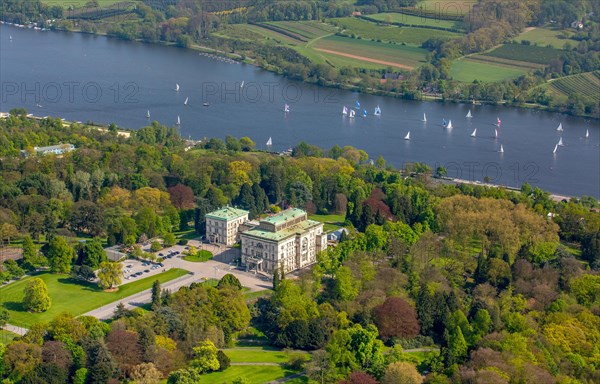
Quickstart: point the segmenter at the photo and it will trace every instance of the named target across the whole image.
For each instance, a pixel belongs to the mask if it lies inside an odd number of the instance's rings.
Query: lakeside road
[[[501,188],[516,192],[520,192],[520,189],[518,188],[502,185],[488,183],[470,180],[454,178],[449,178],[446,177],[442,178],[433,178],[441,183],[457,185],[462,184],[467,184],[481,186],[489,188]],[[564,200],[568,201],[574,197],[569,196],[554,194],[550,192],[549,196],[552,201],[556,202],[560,202]]]

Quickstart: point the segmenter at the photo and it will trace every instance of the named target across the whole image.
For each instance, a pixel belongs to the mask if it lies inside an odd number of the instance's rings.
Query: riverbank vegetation
[[[514,0],[485,0],[461,2],[404,0],[371,1],[297,1],[272,3],[250,2],[242,6],[225,2],[177,2],[154,0],[113,2],[91,1],[83,6],[73,3],[32,0],[13,0],[0,5],[3,21],[22,24],[33,22],[42,27],[104,34],[123,39],[172,44],[184,47],[209,50],[254,64],[292,78],[328,86],[348,88],[363,92],[381,92],[396,97],[501,104],[532,107],[599,118],[600,108],[594,99],[585,93],[566,91],[564,96],[545,87],[552,79],[600,70],[600,3],[596,1],[536,0],[525,2]],[[478,54],[477,63],[468,62],[473,54]],[[417,51],[422,52],[420,58],[410,57]],[[502,72],[502,76],[485,74]]]
[[[244,379],[246,372],[256,382],[302,372],[303,383],[399,383],[399,377],[411,377],[418,383],[591,383],[599,381],[597,347],[600,343],[600,205],[588,196],[555,203],[547,193],[526,184],[518,191],[474,185],[438,184],[426,164],[413,164],[402,171],[387,166],[383,157],[371,163],[366,152],[350,147],[324,149],[302,142],[294,147],[291,156],[256,151],[250,138],[212,138],[199,143],[184,142],[173,129],[154,123],[125,137],[117,135],[117,126],[105,131],[79,124],[63,125],[60,119],[29,119],[24,110],[13,110],[8,118],[0,120],[0,202],[1,246],[23,247],[23,260],[2,263],[3,274],[44,267],[46,262],[55,268],[38,276],[46,279],[50,296],[69,275],[64,270],[79,264],[74,251],[56,252],[54,243],[71,246],[65,239],[96,237],[112,244],[193,228],[202,235],[205,213],[228,204],[249,210],[252,216],[298,206],[324,221],[348,228],[337,243],[318,255],[318,262],[293,279],[278,272],[273,278],[273,294],[247,297],[236,278],[228,274],[217,284],[196,283],[172,293],[155,286],[151,310],[117,308],[113,321],[104,322],[74,313],[87,295],[122,295],[127,285],[115,293],[84,291],[52,297],[52,315],[37,322],[34,314],[16,315],[14,299],[6,300],[1,293],[27,281],[28,277],[0,289],[0,299],[14,320],[30,326],[26,335],[0,345],[0,376],[14,383],[90,383],[147,382],[189,383]],[[291,353],[284,367],[280,357],[265,369],[230,364],[244,355],[234,351],[229,358],[225,349],[237,342],[311,351],[311,359]],[[61,143],[73,143],[77,149],[61,156],[32,154],[29,147]],[[70,257],[57,264],[56,253]]]

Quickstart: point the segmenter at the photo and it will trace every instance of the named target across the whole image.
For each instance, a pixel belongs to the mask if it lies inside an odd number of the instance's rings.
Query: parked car
[[[151,271],[147,269],[142,272],[146,273],[149,273]]]

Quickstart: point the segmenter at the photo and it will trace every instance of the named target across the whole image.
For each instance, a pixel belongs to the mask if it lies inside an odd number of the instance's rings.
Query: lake
[[[600,126],[598,121],[546,112],[504,107],[409,101],[325,88],[292,81],[252,66],[206,56],[191,50],[110,39],[105,37],[73,33],[43,31],[0,25],[0,52],[1,112],[22,106],[37,116],[52,116],[74,121],[105,123],[113,122],[122,127],[136,129],[154,120],[174,127],[179,116],[181,136],[199,139],[206,137],[248,136],[256,142],[258,148],[267,149],[266,143],[271,137],[274,151],[286,150],[303,140],[326,149],[336,144],[353,146],[365,150],[374,161],[381,154],[389,164],[399,167],[412,162],[425,162],[434,168],[441,164],[448,169],[448,176],[483,181],[487,175],[492,183],[519,187],[525,182],[554,193],[572,196],[590,195],[600,199]],[[342,115],[343,106],[354,107],[357,100],[362,106],[354,119]],[[442,119],[452,120],[452,130],[442,127]],[[494,125],[498,116],[502,121],[496,138]],[[562,136],[564,144],[553,154],[554,147]],[[372,115],[377,105],[381,108],[381,116]],[[289,104],[290,112],[284,113],[284,104]],[[560,122],[564,128],[563,133],[556,130]],[[363,108],[369,113],[361,118]],[[410,130],[410,140],[403,139]],[[470,109],[473,117],[465,117]],[[421,121],[425,112],[427,123]]]

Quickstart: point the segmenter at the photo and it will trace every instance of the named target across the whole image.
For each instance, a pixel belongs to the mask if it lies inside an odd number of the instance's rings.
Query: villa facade
[[[219,210],[206,214],[206,236],[210,242],[230,246],[234,245],[239,239],[239,234],[238,227],[242,224],[248,221],[249,212],[248,211],[230,207],[226,207]]]

